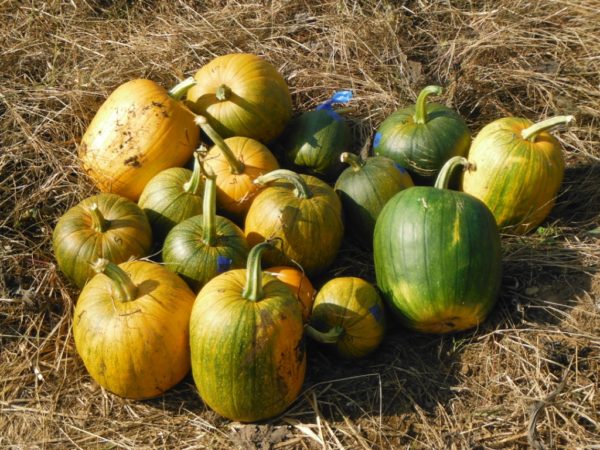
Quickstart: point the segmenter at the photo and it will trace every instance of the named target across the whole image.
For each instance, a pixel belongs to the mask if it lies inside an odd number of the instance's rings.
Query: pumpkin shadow
[[[598,187],[600,184],[600,164],[593,164],[589,165],[582,165],[567,167],[565,171],[564,179],[558,195],[556,204],[549,216],[542,225],[558,221],[558,224],[573,227],[577,229],[586,228],[586,223],[595,221],[598,217],[600,213],[600,191]]]

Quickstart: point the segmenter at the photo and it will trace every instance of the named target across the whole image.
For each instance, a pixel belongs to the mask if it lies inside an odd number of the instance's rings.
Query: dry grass
[[[600,227],[600,28],[598,0],[321,1],[95,1],[0,1],[0,134],[0,448],[157,448],[368,449],[372,448],[451,449],[542,448],[593,449],[600,443],[600,273],[600,235],[593,232]],[[219,418],[201,403],[189,378],[159,400],[128,402],[101,391],[88,377],[74,349],[69,325],[77,293],[57,271],[49,241],[58,215],[94,191],[77,166],[76,147],[87,124],[105,97],[119,84],[134,77],[149,77],[169,87],[215,56],[240,50],[264,55],[278,67],[290,85],[297,111],[312,108],[338,88],[352,88],[355,94],[351,109],[358,151],[387,114],[410,101],[425,84],[439,83],[447,88],[443,99],[464,114],[474,134],[490,120],[506,115],[521,115],[535,120],[557,114],[576,114],[577,124],[557,133],[566,150],[567,172],[559,200],[544,228],[525,237],[503,236],[505,271],[501,300],[489,320],[479,330],[452,336],[422,336],[394,327],[375,356],[355,363],[345,363],[311,346],[305,392],[283,417],[261,425],[239,425]],[[371,257],[347,243],[332,274],[359,275],[373,281]]]

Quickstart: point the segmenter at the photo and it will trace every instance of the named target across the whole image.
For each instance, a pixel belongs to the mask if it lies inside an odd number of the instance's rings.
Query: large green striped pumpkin
[[[390,307],[405,325],[417,331],[433,333],[443,333],[463,330],[476,326],[484,320],[494,305],[498,295],[501,281],[501,254],[499,233],[493,216],[485,204],[471,195],[444,189],[453,167],[459,164],[468,164],[464,157],[454,157],[443,167],[435,187],[412,187],[398,193],[384,207],[376,223],[374,238],[374,257],[377,283]]]
[[[501,230],[522,234],[536,227],[546,218],[553,206],[564,175],[564,162],[560,142],[547,131],[551,128],[571,121],[574,116],[558,116],[535,124],[526,119],[510,117],[498,119],[484,127],[478,134],[469,151],[469,161],[474,164],[474,169],[465,173],[462,180],[462,190],[480,199],[491,209]]]

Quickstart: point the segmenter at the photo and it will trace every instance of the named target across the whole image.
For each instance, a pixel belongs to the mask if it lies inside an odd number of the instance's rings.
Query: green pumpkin
[[[433,333],[453,332],[475,327],[484,320],[494,305],[498,296],[501,280],[501,253],[499,232],[492,214],[483,202],[468,194],[445,189],[452,170],[457,164],[469,165],[464,157],[454,157],[442,168],[435,187],[413,187],[396,194],[382,210],[376,224],[374,236],[374,258],[377,283],[385,300],[405,325],[418,331]]]
[[[415,105],[397,111],[390,116],[380,125],[374,139],[373,146],[374,154],[391,158],[409,171],[413,180],[417,184],[433,184],[439,171],[446,161],[455,156],[465,156],[470,146],[471,139],[468,127],[462,118],[454,111],[443,105],[435,103],[426,104],[427,97],[432,94],[441,95],[442,89],[438,86],[428,86],[420,92]]]
[[[203,186],[200,168],[199,155],[196,151],[193,172],[188,169],[179,167],[171,168],[160,172],[151,179],[145,187],[139,199],[138,204],[147,215],[153,230],[154,237],[162,241],[170,230],[177,224],[186,219],[202,213],[202,192]]]
[[[469,161],[474,164],[474,169],[464,173],[462,181],[462,190],[482,200],[491,209],[501,230],[518,234],[522,234],[536,227],[547,217],[554,205],[564,174],[564,163],[562,147],[559,141],[547,131],[553,127],[570,122],[574,116],[558,116],[535,124],[524,118],[505,118],[499,119],[485,126],[476,137],[469,151]]]
[[[344,230],[340,200],[332,188],[318,178],[308,175],[300,175],[285,169],[278,169],[257,178],[254,183],[262,186],[274,182],[262,190],[255,198],[248,211],[245,222],[245,233],[250,246],[271,238],[281,238],[281,244],[277,249],[265,253],[264,260],[269,266],[288,265],[300,265],[309,276],[317,275],[323,272],[333,263],[341,244]]]
[[[163,245],[162,256],[164,262],[168,268],[181,276],[195,292],[217,275],[230,269],[244,267],[248,253],[248,246],[243,231],[229,219],[216,215],[216,178],[214,174],[205,172],[206,176],[204,196],[203,214],[189,218],[174,227],[167,236]]]
[[[351,165],[341,173],[335,185],[335,190],[341,199],[345,218],[346,230],[360,243],[366,247],[371,247],[376,220],[381,210],[390,198],[403,189],[414,185],[407,171],[389,158],[378,156],[370,157],[364,160],[354,154],[344,152],[341,156],[341,161]]]
[[[303,335],[303,320],[300,304],[291,289],[275,277],[262,273],[260,257],[264,249],[270,247],[272,243],[264,242],[250,250],[246,269],[231,270],[212,279],[202,289],[195,300],[190,319],[190,339],[192,374],[199,393],[206,405],[228,419],[244,422],[252,422],[267,419],[282,413],[297,397],[303,384],[306,368],[306,357]]]
[[[149,255],[152,245],[152,231],[146,216],[136,203],[117,194],[103,193],[86,199],[70,209],[58,220],[53,233],[53,249],[59,268],[75,285],[81,288],[95,274],[90,265],[99,258],[104,258],[116,264],[132,259]]]
[[[385,329],[385,316],[383,303],[375,288],[363,279],[354,277],[341,277],[329,280],[318,292],[314,302],[309,326],[305,327],[308,335],[319,342],[332,346],[341,357],[349,359],[364,357],[376,349],[382,341]]]
[[[292,120],[282,135],[279,145],[283,152],[286,165],[295,171],[309,174],[326,179],[334,179],[343,169],[339,159],[342,152],[349,150],[351,143],[351,132],[345,119],[337,113],[329,109],[323,109],[305,112],[296,118]]]

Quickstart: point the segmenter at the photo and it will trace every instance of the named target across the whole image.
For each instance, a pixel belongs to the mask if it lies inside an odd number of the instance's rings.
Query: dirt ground
[[[600,449],[600,132],[600,2],[596,0],[461,0],[191,1],[8,1],[0,4],[0,448],[402,449]],[[347,363],[311,344],[308,349],[308,373],[302,394],[283,416],[261,424],[235,424],[210,412],[198,396],[190,376],[159,399],[138,402],[123,400],[103,390],[91,380],[75,350],[71,331],[72,315],[78,292],[58,270],[51,249],[52,229],[61,213],[96,191],[79,166],[76,150],[82,135],[103,100],[120,84],[133,78],[149,78],[169,88],[216,56],[231,52],[252,52],[272,62],[289,84],[296,113],[313,108],[340,88],[355,92],[347,114],[353,125],[353,152],[366,151],[374,130],[392,111],[412,103],[423,86],[437,83],[445,88],[440,100],[464,116],[474,137],[485,124],[499,117],[520,116],[536,121],[556,115],[573,114],[576,122],[553,132],[565,149],[566,172],[556,206],[541,227],[524,236],[502,235],[504,273],[498,305],[479,329],[453,335],[433,336],[412,333],[393,321],[379,350],[369,358]],[[314,284],[318,286],[335,275],[360,276],[374,283],[372,256],[347,239],[333,268]]]

